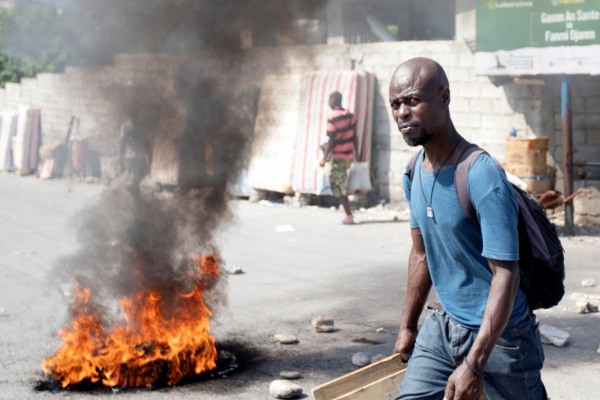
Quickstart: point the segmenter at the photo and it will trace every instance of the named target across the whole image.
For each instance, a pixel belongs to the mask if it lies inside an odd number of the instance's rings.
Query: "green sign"
[[[476,67],[477,73],[486,74],[563,73],[600,73],[600,6],[600,0],[477,0],[477,25],[476,52],[480,54],[479,63]],[[492,68],[490,54],[497,66]]]

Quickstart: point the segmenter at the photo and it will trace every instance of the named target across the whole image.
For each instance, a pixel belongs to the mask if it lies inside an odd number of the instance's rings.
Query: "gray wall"
[[[500,160],[504,159],[504,143],[507,132],[514,126],[521,135],[545,135],[551,138],[549,164],[557,164],[560,179],[561,159],[559,86],[556,79],[547,77],[545,86],[531,86],[512,83],[499,87],[494,86],[487,77],[474,76],[473,56],[463,40],[451,41],[412,41],[355,45],[309,46],[252,49],[244,53],[243,57],[228,58],[227,53],[205,53],[182,55],[123,55],[116,58],[114,65],[93,69],[68,69],[65,74],[41,74],[35,79],[26,79],[20,84],[9,84],[0,93],[0,110],[11,110],[23,103],[42,108],[44,141],[63,140],[71,115],[77,115],[82,122],[77,133],[91,140],[91,146],[101,154],[104,175],[111,175],[118,146],[119,128],[125,118],[122,97],[125,92],[152,83],[156,104],[161,104],[161,96],[172,94],[174,72],[184,63],[192,61],[225,71],[231,63],[243,63],[244,79],[258,86],[265,75],[282,74],[300,74],[312,70],[332,71],[356,68],[373,72],[377,78],[373,140],[372,167],[376,196],[396,202],[404,200],[401,184],[404,166],[415,150],[405,144],[392,119],[388,104],[388,85],[390,77],[398,64],[415,56],[428,56],[440,62],[449,76],[452,96],[451,113],[457,129],[468,139],[484,147]],[[573,107],[575,162],[600,161],[600,77],[577,77],[573,82]],[[600,186],[590,169],[589,179],[576,182],[580,186]],[[600,212],[586,209],[585,214],[592,217]]]

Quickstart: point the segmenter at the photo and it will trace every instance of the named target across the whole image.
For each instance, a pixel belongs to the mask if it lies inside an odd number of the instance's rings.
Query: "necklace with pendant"
[[[425,159],[425,154],[423,151],[423,159],[419,169],[419,182],[422,195],[425,202],[427,206],[427,217],[434,218],[434,213],[432,205],[433,195],[434,190],[438,175],[446,163],[454,153],[456,149],[461,141],[459,138],[453,149],[439,168],[437,172],[435,172],[429,202],[428,202],[424,192],[422,184],[421,171],[423,167],[424,157]]]

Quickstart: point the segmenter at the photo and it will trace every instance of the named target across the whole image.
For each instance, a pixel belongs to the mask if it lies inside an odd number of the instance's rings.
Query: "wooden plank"
[[[314,388],[312,392],[315,400],[332,400],[385,378],[404,370],[407,364],[402,363],[400,355],[397,354],[329,382],[316,388]]]
[[[379,380],[366,386],[353,391],[334,400],[394,400],[398,394],[400,384],[402,383],[406,369]]]
[[[312,391],[314,400],[389,400],[393,399],[397,396],[399,386],[403,381],[406,370],[407,364],[403,363],[399,355],[395,355],[378,362],[331,381],[313,389]],[[483,392],[479,400],[488,400]]]

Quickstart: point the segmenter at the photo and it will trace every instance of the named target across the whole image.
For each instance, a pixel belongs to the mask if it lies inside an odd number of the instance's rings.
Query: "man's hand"
[[[395,345],[395,353],[399,353],[405,362],[409,360],[412,354],[417,336],[418,330],[415,329],[403,328],[400,332]]]
[[[463,360],[462,366],[461,364],[450,377],[445,391],[444,400],[478,400],[481,396],[483,385],[483,378],[478,376],[469,369]]]
[[[325,167],[326,161],[325,159],[322,159],[319,165],[321,166],[319,167]]]

